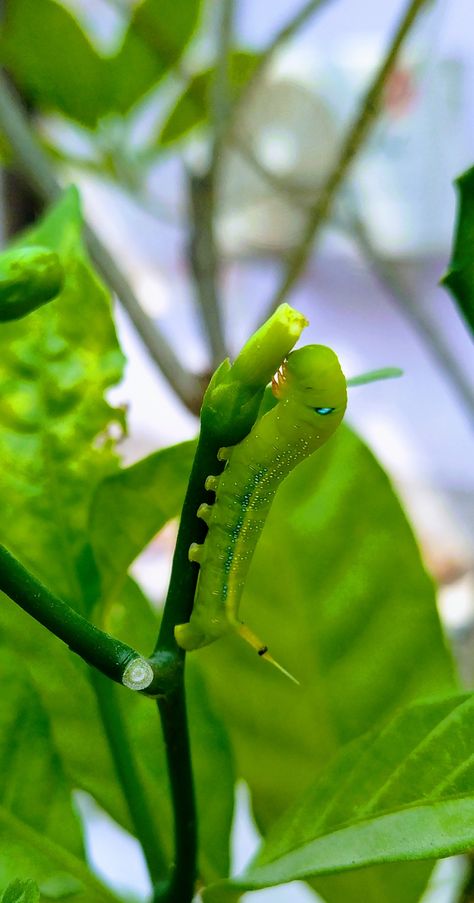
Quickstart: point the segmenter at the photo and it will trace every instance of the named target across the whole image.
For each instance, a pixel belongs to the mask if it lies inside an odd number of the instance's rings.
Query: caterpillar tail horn
[[[271,664],[298,686],[300,685],[299,681],[289,672],[278,663],[268,652],[268,647],[244,624],[240,623],[236,625],[236,630],[240,637],[254,649],[255,649],[260,657]]]

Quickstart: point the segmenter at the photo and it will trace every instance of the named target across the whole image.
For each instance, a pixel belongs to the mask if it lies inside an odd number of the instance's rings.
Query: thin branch
[[[214,172],[211,170],[203,175],[188,173],[190,208],[190,239],[188,249],[189,264],[194,279],[196,295],[212,353],[213,370],[217,367],[227,355],[221,319],[221,312],[217,287],[219,266],[214,223],[215,201],[215,187]]]
[[[97,266],[127,312],[149,353],[183,403],[195,413],[199,407],[202,388],[197,378],[183,367],[165,338],[143,310],[132,288],[106,248],[91,228],[86,225],[86,236],[88,245]],[[0,74],[0,126],[15,154],[15,167],[22,171],[28,181],[41,198],[49,202],[57,198],[61,190],[48,160],[37,141],[23,112],[4,76]]]
[[[159,835],[146,793],[143,786],[129,738],[126,724],[124,719],[115,687],[100,673],[93,671],[91,677],[100,715],[117,775],[129,812],[136,836],[142,848],[151,881],[154,884],[165,879],[168,873],[168,866],[161,839]]]
[[[188,552],[192,541],[203,541],[207,529],[203,521],[196,516],[200,502],[211,499],[204,489],[205,478],[211,473],[215,473],[219,443],[206,439],[201,432],[181,516],[168,591],[155,650],[150,660],[160,672],[169,672],[169,692],[159,700],[159,711],[164,735],[169,779],[174,811],[175,860],[172,878],[169,887],[155,896],[155,903],[188,903],[192,900],[197,866],[197,822],[184,691],[184,671],[185,653],[176,643],[173,630],[177,624],[190,621],[199,570],[198,565],[189,561]]]
[[[410,0],[400,21],[383,61],[377,70],[361,103],[354,120],[350,126],[343,141],[336,163],[318,194],[317,200],[309,214],[301,241],[295,249],[290,252],[281,282],[265,315],[265,319],[281,303],[285,300],[299,279],[306,265],[315,240],[325,223],[335,197],[347,175],[349,169],[367,137],[377,117],[386,83],[395,66],[400,50],[419,14],[430,0]]]
[[[417,303],[405,285],[395,264],[380,255],[374,247],[366,228],[360,218],[352,214],[345,228],[346,233],[352,238],[363,257],[367,261],[383,288],[387,290],[395,303],[413,324],[429,349],[454,387],[468,414],[469,419],[474,423],[474,391],[461,366],[457,357],[446,342],[445,333],[437,328],[430,315],[421,305]]]
[[[216,175],[219,168],[222,143],[231,107],[230,56],[232,47],[233,27],[235,8],[235,0],[221,0],[220,7],[220,17],[218,27],[217,53],[215,67],[215,74],[212,87],[212,116],[213,144],[211,158],[211,169]]]
[[[263,73],[270,65],[278,51],[296,35],[301,28],[305,26],[310,18],[327,4],[329,0],[308,0],[292,18],[275,34],[261,54],[252,73],[243,88],[232,112],[232,116],[228,123],[227,136],[230,138],[233,131],[238,111],[244,106],[250,94],[261,78]]]
[[[112,680],[136,690],[147,690],[148,694],[154,695],[157,691],[155,678],[157,674],[152,665],[130,646],[114,638],[94,625],[48,589],[21,564],[5,547],[0,545],[0,588],[7,596],[63,642],[90,665]]]

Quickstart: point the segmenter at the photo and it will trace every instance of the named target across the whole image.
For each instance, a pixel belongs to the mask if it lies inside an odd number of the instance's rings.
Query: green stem
[[[115,687],[102,674],[92,670],[91,677],[102,722],[118,778],[129,812],[136,836],[142,847],[150,878],[153,884],[163,879],[168,871],[167,862],[146,795],[144,791],[130,743],[126,726]]]
[[[400,21],[384,58],[376,72],[343,141],[336,163],[318,194],[317,199],[309,214],[302,238],[295,249],[289,254],[281,282],[269,306],[265,319],[286,298],[300,277],[306,265],[314,243],[327,219],[333,200],[346,177],[349,169],[359,151],[363,145],[378,115],[386,83],[395,66],[401,48],[422,9],[427,5],[430,0],[410,0]]]
[[[111,288],[117,295],[135,327],[150,355],[162,372],[182,402],[195,414],[199,408],[202,388],[194,374],[184,368],[165,338],[156,326],[144,312],[130,284],[94,231],[86,224],[86,235],[89,248],[98,268]],[[52,201],[59,195],[61,190],[49,161],[38,142],[21,107],[4,76],[0,73],[0,128],[6,137],[14,153],[16,168],[20,170],[38,195],[46,201]]]
[[[49,590],[36,578],[4,547],[0,545],[0,589],[25,611],[66,644],[89,664],[114,681],[121,683],[127,667],[134,661],[142,661],[141,657],[133,648],[109,635],[95,626]]]
[[[174,830],[175,858],[171,881],[164,894],[157,894],[155,898],[156,903],[189,903],[193,899],[197,874],[197,821],[187,719],[184,682],[182,682],[169,695],[158,699],[158,705],[166,750],[172,803],[175,816]]]
[[[168,772],[174,811],[175,859],[171,882],[164,895],[157,893],[155,903],[191,903],[197,868],[197,823],[190,748],[187,722],[184,683],[185,652],[177,646],[174,636],[174,625],[188,621],[191,615],[199,570],[197,564],[189,561],[188,552],[191,541],[203,541],[207,529],[203,521],[197,518],[197,509],[202,501],[208,500],[204,485],[206,477],[219,469],[217,458],[218,444],[201,433],[183,507],[167,597],[155,650],[150,660],[164,674],[169,674],[169,689],[158,701],[160,716],[165,742]]]

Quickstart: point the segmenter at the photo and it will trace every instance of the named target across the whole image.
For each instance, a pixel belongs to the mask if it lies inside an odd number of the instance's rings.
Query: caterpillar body
[[[258,654],[284,671],[271,657],[266,646],[238,618],[239,605],[248,571],[256,546],[278,486],[297,464],[321,447],[332,435],[344,416],[347,400],[346,381],[335,353],[323,345],[309,345],[290,354],[271,385],[278,404],[257,420],[249,434],[237,445],[220,451],[219,457],[227,461],[222,475],[207,477],[206,488],[216,493],[214,505],[201,505],[197,514],[208,524],[208,532],[203,545],[192,544],[189,554],[190,559],[199,563],[200,569],[193,611],[189,622],[175,626],[176,641],[185,650],[190,651],[211,643],[227,632],[234,630],[257,650]]]

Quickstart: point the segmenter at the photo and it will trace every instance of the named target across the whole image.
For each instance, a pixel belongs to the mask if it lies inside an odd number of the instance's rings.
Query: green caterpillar
[[[194,605],[190,621],[174,627],[177,644],[189,651],[211,643],[229,631],[235,631],[264,658],[284,671],[269,654],[267,648],[238,618],[239,605],[251,560],[278,486],[297,464],[321,447],[335,431],[344,416],[347,402],[346,381],[336,355],[331,349],[321,345],[309,345],[290,354],[272,383],[273,393],[278,400],[277,404],[257,421],[248,435],[235,447],[220,450],[219,458],[227,463],[221,476],[208,476],[205,486],[217,494],[213,505],[202,504],[197,513],[208,525],[208,532],[203,545],[191,544],[189,559],[201,564]]]
[[[0,321],[5,322],[23,317],[57,296],[63,287],[64,273],[58,254],[40,245],[22,248],[9,250],[0,256]]]

